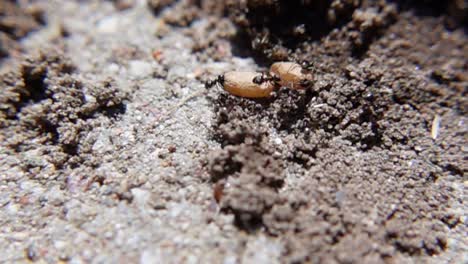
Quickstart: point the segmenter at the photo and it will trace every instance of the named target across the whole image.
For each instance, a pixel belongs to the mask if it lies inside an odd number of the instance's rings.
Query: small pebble
[[[137,78],[141,78],[149,76],[152,74],[153,69],[150,63],[143,61],[138,60],[134,60],[129,62],[129,73],[133,76]]]
[[[111,34],[112,33],[116,33],[118,30],[118,21],[117,17],[108,16],[110,17],[106,17],[99,21],[97,25],[97,31],[101,33]]]

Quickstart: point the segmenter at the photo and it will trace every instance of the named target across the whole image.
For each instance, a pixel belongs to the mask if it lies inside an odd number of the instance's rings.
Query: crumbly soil
[[[362,0],[304,1],[114,0],[65,1],[5,1],[0,4],[0,248],[0,262],[143,263],[462,263],[468,261],[466,233],[467,139],[468,44],[466,33],[466,1],[372,1]],[[270,98],[256,100],[233,97],[217,86],[207,90],[202,83],[230,70],[266,70],[272,62],[281,60],[308,61],[314,84],[304,90],[277,89]]]
[[[37,5],[31,4],[22,8],[17,4],[15,0],[6,0],[1,2],[0,3],[0,59],[10,55],[14,56],[19,54],[21,51],[21,45],[19,45],[18,41],[29,33],[40,28],[41,26],[45,24],[45,20],[42,8]]]

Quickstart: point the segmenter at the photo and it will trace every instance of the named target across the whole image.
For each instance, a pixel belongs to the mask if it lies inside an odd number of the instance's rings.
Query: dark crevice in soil
[[[446,171],[450,172],[451,174],[460,176],[464,176],[465,174],[462,168],[461,168],[456,165],[452,164],[449,164],[443,167],[442,168]],[[466,163],[466,158],[465,161]]]

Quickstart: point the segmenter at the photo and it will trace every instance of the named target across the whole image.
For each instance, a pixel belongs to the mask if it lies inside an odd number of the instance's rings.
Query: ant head
[[[252,82],[256,84],[261,84],[263,82],[264,78],[263,74],[259,75],[258,75],[253,78]]]
[[[220,75],[218,76],[216,81],[222,85],[224,84],[224,79],[225,81],[224,76],[225,75]]]
[[[216,79],[207,81],[205,83],[205,88],[207,89],[212,87],[218,83],[222,85],[224,85],[224,75],[219,75]]]
[[[300,64],[303,69],[307,70],[311,70],[313,66],[314,65],[310,62],[305,60],[303,60]]]
[[[214,87],[214,85],[213,81],[206,81],[205,84],[204,83],[206,89],[208,89],[212,87],[213,85]]]
[[[281,80],[278,76],[274,75],[272,75],[271,78],[272,81],[275,82],[280,82]]]

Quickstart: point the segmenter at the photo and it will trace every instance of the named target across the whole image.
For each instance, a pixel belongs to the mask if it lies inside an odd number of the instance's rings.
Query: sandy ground
[[[234,25],[224,19],[200,16],[187,27],[167,25],[162,18],[166,13],[155,15],[142,0],[120,8],[110,1],[75,1],[38,1],[48,22],[19,40],[12,52],[1,61],[2,76],[0,170],[0,263],[42,263],[282,263],[305,262],[319,263],[463,263],[468,261],[468,248],[466,220],[466,77],[439,76],[438,82],[429,79],[432,65],[399,77],[416,90],[428,84],[447,85],[426,105],[426,94],[405,90],[393,97],[385,97],[385,92],[374,92],[378,99],[373,105],[393,104],[386,100],[401,101],[377,116],[376,124],[386,128],[377,139],[366,119],[357,126],[329,127],[338,118],[353,123],[358,112],[367,107],[367,102],[347,109],[346,103],[360,84],[365,83],[373,69],[389,70],[391,76],[382,75],[378,86],[394,89],[396,69],[415,69],[410,63],[401,66],[385,57],[390,40],[412,34],[411,29],[399,36],[399,23],[371,47],[367,57],[349,61],[348,71],[332,71],[334,60],[341,61],[348,53],[328,55],[333,63],[318,64],[314,89],[303,93],[282,90],[269,101],[254,102],[229,96],[220,89],[205,90],[203,81],[231,70],[263,70],[251,56],[235,56],[238,47],[223,39],[209,49],[193,52],[207,40],[218,37],[221,33],[208,36],[211,31],[234,32]],[[435,51],[437,65],[461,65],[455,73],[466,73],[466,37],[462,31],[442,30],[452,54]],[[331,105],[329,110],[354,114],[332,116],[316,111],[325,104]],[[421,34],[421,52],[438,47]],[[221,201],[216,202],[212,191],[221,184],[225,187]],[[436,115],[439,129],[435,140],[430,129]],[[309,53],[309,57],[321,53],[318,43]],[[311,137],[304,138],[305,127],[314,128]],[[321,121],[306,123],[304,113]],[[443,23],[435,18],[428,18],[427,23]],[[415,17],[398,20],[403,25]]]

